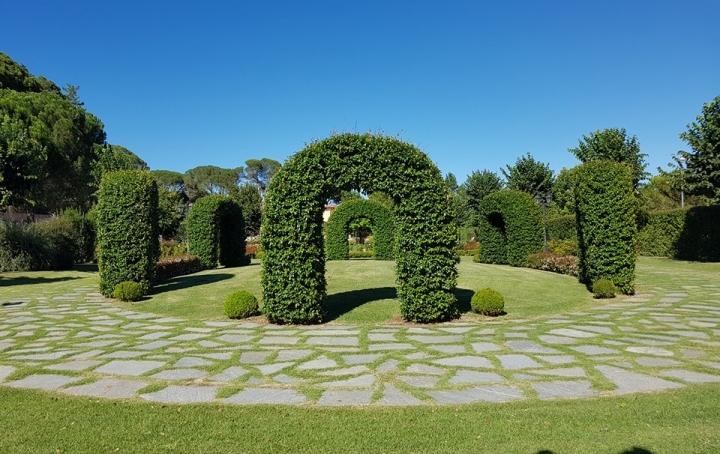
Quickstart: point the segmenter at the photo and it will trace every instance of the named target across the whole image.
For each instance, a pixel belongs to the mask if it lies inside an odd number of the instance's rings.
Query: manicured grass
[[[588,399],[449,406],[425,408],[333,408],[273,406],[167,405],[130,401],[116,401],[69,397],[51,393],[23,391],[0,387],[0,399],[3,403],[0,415],[0,453],[166,453],[234,452],[251,453],[375,453],[398,452],[429,453],[625,453],[629,454],[694,453],[715,453],[720,451],[720,409],[716,402],[717,386],[699,386],[653,394]]]

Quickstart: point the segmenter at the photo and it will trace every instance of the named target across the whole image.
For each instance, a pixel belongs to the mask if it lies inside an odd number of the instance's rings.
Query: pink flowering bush
[[[558,255],[551,253],[540,252],[529,256],[527,262],[527,267],[540,270],[575,276],[578,276],[578,257],[571,255]]]

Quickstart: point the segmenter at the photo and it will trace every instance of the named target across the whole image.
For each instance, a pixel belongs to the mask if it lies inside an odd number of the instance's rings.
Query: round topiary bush
[[[258,313],[258,302],[254,295],[245,290],[240,290],[231,294],[225,299],[224,310],[225,315],[232,319],[246,318],[254,315]]]
[[[476,291],[471,300],[471,307],[474,312],[484,315],[495,316],[503,314],[504,304],[504,298],[499,292],[490,288],[484,288]]]
[[[595,282],[592,287],[592,291],[594,295],[594,297],[599,299],[606,298],[615,298],[616,288],[614,284],[611,280],[605,279],[600,279]]]
[[[145,293],[145,290],[141,284],[133,281],[124,281],[117,284],[114,289],[112,295],[113,297],[122,301],[130,301],[132,302],[140,300]]]

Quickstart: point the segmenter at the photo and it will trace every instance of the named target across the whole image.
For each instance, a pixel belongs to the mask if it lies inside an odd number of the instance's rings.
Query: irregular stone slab
[[[616,394],[624,394],[640,392],[648,392],[683,387],[683,385],[640,373],[633,372],[624,370],[613,366],[600,365],[595,367],[607,378],[618,387],[614,392]]]
[[[388,406],[406,406],[423,405],[423,401],[415,397],[410,394],[400,390],[390,384],[386,384],[385,387],[383,397],[376,402],[377,405]]]
[[[720,362],[703,361],[699,361],[697,362],[708,367],[714,368],[716,369],[720,369]]]
[[[361,373],[368,372],[369,368],[364,365],[358,365],[352,367],[346,368],[327,371],[319,372],[318,375],[325,376],[336,376],[351,375],[355,375]]]
[[[188,341],[202,339],[210,336],[208,335],[210,334],[196,333],[189,333],[187,334],[183,334],[175,336],[176,337],[169,338],[169,340],[178,341]]]
[[[94,383],[62,389],[61,391],[67,394],[85,396],[104,398],[129,398],[134,397],[139,390],[145,387],[149,383],[142,381],[126,380],[109,378],[107,379],[102,379]]]
[[[329,359],[323,355],[318,358],[299,365],[296,369],[304,370],[325,369],[338,367],[337,363],[333,360]]]
[[[586,374],[583,368],[579,367],[570,367],[572,368],[543,369],[530,371],[535,374],[551,376],[572,377],[585,377]]]
[[[177,368],[190,367],[198,367],[209,366],[213,364],[213,362],[205,360],[200,358],[192,357],[183,357],[176,362],[173,366]]]
[[[101,358],[116,359],[129,358],[133,358],[149,354],[146,352],[124,351],[117,351],[115,352],[108,353],[100,356]]]
[[[290,384],[301,383],[305,380],[285,375],[287,374],[279,374],[273,377],[273,378],[276,382],[286,384]]]
[[[599,334],[590,332],[567,328],[561,328],[557,329],[554,329],[548,332],[551,334],[575,338],[588,338],[595,337]]]
[[[4,381],[7,377],[15,371],[15,367],[9,366],[0,365],[0,382]]]
[[[590,382],[586,380],[581,380],[577,381],[536,382],[531,385],[538,394],[539,399],[567,398],[576,398],[589,397],[597,394],[597,392],[593,390]]]
[[[406,359],[413,360],[423,359],[429,357],[430,355],[424,352],[416,352],[414,353],[408,354],[404,356]],[[446,346],[444,347],[448,347],[450,346]]]
[[[626,351],[634,353],[646,354],[658,356],[673,356],[673,352],[664,349],[649,347],[636,346],[626,347]]]
[[[144,340],[156,340],[167,336],[172,334],[168,332],[164,332],[160,331],[161,332],[153,332],[139,337],[139,339]]]
[[[280,363],[276,363],[267,365],[263,365],[257,366],[258,370],[264,375],[271,375],[281,370],[291,366],[295,364],[294,362],[284,362]]]
[[[376,372],[381,373],[385,373],[390,372],[396,370],[399,363],[397,360],[393,359],[389,359],[381,364],[376,368]]]
[[[577,339],[569,337],[560,336],[554,335],[539,335],[538,338],[542,341],[549,344],[560,345],[564,345],[573,344],[577,343]]]
[[[238,366],[233,366],[224,370],[224,371],[209,378],[210,381],[228,382],[235,379],[240,377],[248,373],[248,370],[242,367]]]
[[[316,405],[329,406],[363,405],[370,404],[373,390],[344,391],[338,390],[330,390],[323,393]]]
[[[136,346],[133,348],[140,349],[149,351],[152,350],[159,349],[175,343],[168,340],[159,340],[152,342]]]
[[[59,351],[61,352],[46,353],[30,354],[24,355],[12,356],[11,359],[16,360],[36,361],[55,360],[59,359],[70,354],[75,352],[67,351]]]
[[[637,363],[643,366],[650,367],[662,367],[675,366],[680,364],[679,362],[674,360],[665,358],[649,357],[640,357],[635,359]]]
[[[251,352],[242,352],[240,359],[240,363],[245,364],[260,364],[264,363],[269,356],[270,356],[271,352],[265,351],[253,351]]]
[[[471,331],[475,327],[473,326],[464,326],[462,327],[439,327],[439,329],[443,331],[452,333],[461,334]]]
[[[487,342],[479,342],[475,343],[470,344],[476,353],[482,353],[492,351],[496,351],[501,349],[501,347],[495,344]]]
[[[69,357],[68,359],[85,359],[94,357],[104,352],[103,350],[99,350],[95,349],[97,350],[92,350],[80,353]]]
[[[174,323],[179,323],[185,321],[182,319],[175,318],[169,317],[165,317],[163,318],[159,318],[152,321],[155,323],[169,323],[167,324]]]
[[[584,346],[570,347],[570,348],[581,353],[588,355],[602,355],[615,354],[619,352],[614,349],[592,345],[582,345]]]
[[[416,387],[423,388],[434,388],[437,384],[441,377],[433,376],[414,376],[402,375],[397,377],[397,379],[402,381],[409,385]]]
[[[349,365],[360,364],[366,364],[371,363],[377,360],[383,356],[380,354],[359,354],[357,355],[343,355],[342,358],[345,363]]]
[[[510,355],[497,355],[497,357],[500,361],[503,368],[511,370],[521,369],[528,368],[538,368],[542,366],[531,358],[525,355],[515,354]]]
[[[689,358],[692,359],[701,357],[705,355],[705,353],[701,351],[695,350],[685,349],[681,349],[682,356],[685,358]]]
[[[311,329],[303,331],[303,335],[312,336],[355,336],[359,334],[359,332],[355,330],[339,329]]]
[[[209,402],[214,401],[218,386],[207,386],[187,385],[183,386],[175,385],[171,385],[159,391],[140,395],[143,399],[160,402],[169,403],[194,403]]]
[[[499,386],[491,386],[474,388],[462,390],[444,391],[431,391],[427,393],[436,400],[440,404],[448,404],[469,403],[481,401],[496,402],[506,402],[526,398],[519,389],[514,387],[498,385]]]
[[[458,370],[455,376],[449,379],[448,383],[454,384],[475,383],[498,382],[502,382],[506,380],[498,374],[489,372],[482,372],[463,370]]]
[[[681,380],[692,383],[715,383],[720,382],[720,376],[711,374],[701,373],[680,369],[673,369],[660,372],[659,375],[666,377],[681,379]]]
[[[78,377],[70,377],[61,375],[39,374],[31,375],[19,380],[7,382],[7,386],[17,388],[36,389],[53,390],[79,380],[82,378]]]
[[[150,371],[166,365],[165,362],[137,360],[114,360],[96,369],[95,372],[103,374],[138,376],[146,373]]]
[[[528,334],[527,333],[519,332],[506,332],[504,336],[506,338],[528,338]]]
[[[406,368],[406,372],[413,373],[429,375],[443,375],[446,370],[425,364],[412,364]]]
[[[462,342],[462,335],[434,336],[419,336],[407,336],[408,339],[417,342],[425,344],[437,344],[458,343]]]
[[[395,341],[395,335],[392,333],[369,333],[367,338],[371,341]]]
[[[276,360],[280,362],[287,361],[294,361],[302,359],[308,356],[314,352],[311,350],[279,350]]]
[[[436,332],[430,329],[423,328],[417,327],[411,327],[407,329],[407,332],[413,334],[436,334]]]
[[[299,339],[298,337],[289,336],[285,337],[281,336],[276,336],[272,337],[264,337],[259,340],[259,344],[263,345],[274,344],[290,345],[294,345],[298,343]]]
[[[222,342],[238,344],[241,343],[249,342],[256,336],[248,335],[225,334],[225,335],[220,336],[216,338]]]
[[[77,360],[74,361],[46,366],[45,369],[56,370],[61,370],[79,371],[88,369],[97,365],[101,363],[101,361],[91,360]]]
[[[412,344],[404,343],[386,343],[384,344],[370,344],[368,348],[371,351],[396,350],[406,350],[416,348]]]
[[[334,381],[330,382],[320,383],[319,386],[326,387],[366,387],[372,385],[375,381],[375,375],[362,375],[361,376],[350,378],[350,379]]]
[[[207,372],[197,369],[172,369],[170,370],[166,370],[155,374],[150,377],[155,378],[169,380],[184,380],[195,379],[200,378],[208,374]]]
[[[429,349],[449,354],[455,354],[464,353],[467,351],[463,345],[434,345],[432,346],[428,346]]]
[[[307,401],[306,397],[295,390],[289,389],[261,388],[247,388],[242,391],[228,398],[222,399],[223,402],[238,404],[301,404]]]
[[[537,355],[537,358],[551,364],[567,364],[571,363],[576,362],[576,358],[568,355],[544,356]]]
[[[594,332],[602,334],[611,335],[613,334],[613,330],[608,327],[597,326],[593,325],[580,325],[576,326],[573,326],[570,328],[578,330]]]
[[[232,352],[225,352],[221,353],[206,353],[208,354],[197,353],[197,356],[202,356],[200,357],[218,360],[229,360],[232,356]]]
[[[520,352],[534,353],[547,354],[560,354],[561,352],[555,349],[549,347],[543,346],[532,341],[526,340],[519,340],[515,341],[508,341],[504,344],[511,349]]]
[[[667,334],[672,334],[684,337],[700,339],[707,339],[708,337],[709,336],[705,333],[700,331],[671,331]]]
[[[311,337],[306,340],[306,344],[311,345],[331,345],[354,346],[359,346],[359,338],[331,337]]]
[[[486,358],[474,356],[458,356],[454,357],[444,358],[432,361],[432,363],[440,365],[461,367],[478,368],[494,368],[493,364]]]

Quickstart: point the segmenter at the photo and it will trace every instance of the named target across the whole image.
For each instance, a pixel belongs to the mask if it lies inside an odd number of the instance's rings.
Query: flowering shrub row
[[[571,255],[556,255],[552,253],[542,253],[531,254],[528,258],[527,263],[527,267],[540,270],[575,276],[578,276],[578,257]]]
[[[157,264],[156,269],[156,280],[166,280],[173,277],[195,273],[204,269],[199,257],[194,255],[185,254],[162,258]]]

